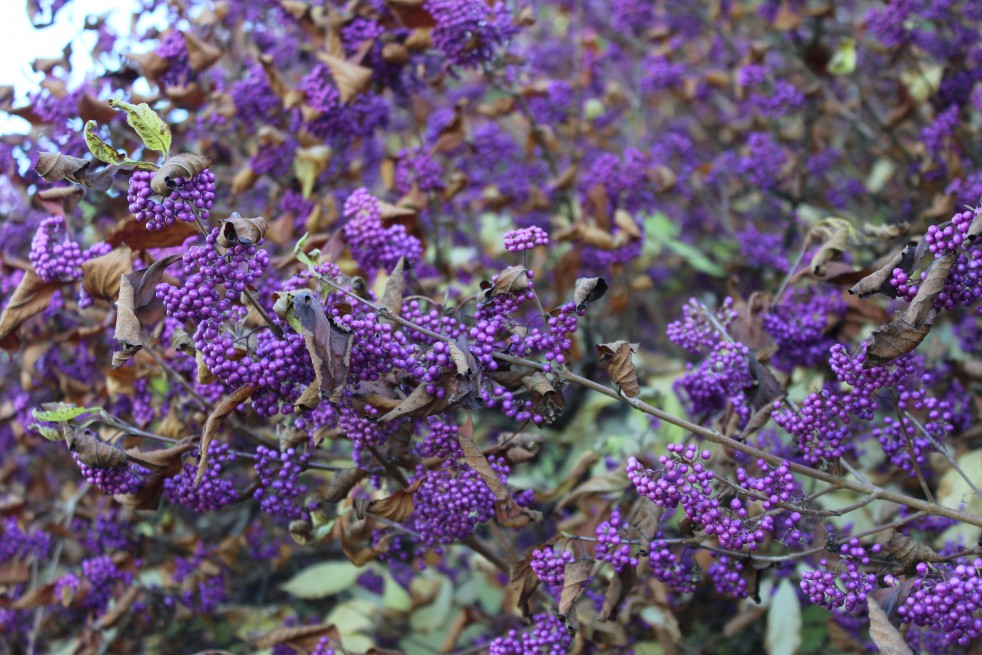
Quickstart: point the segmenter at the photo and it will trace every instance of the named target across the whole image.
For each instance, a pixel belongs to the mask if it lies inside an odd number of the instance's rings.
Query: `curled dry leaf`
[[[198,234],[198,230],[195,224],[181,221],[176,221],[169,225],[165,225],[160,231],[151,231],[146,229],[145,225],[130,217],[122,219],[113,229],[105,240],[109,245],[115,247],[121,244],[125,244],[134,250],[144,250],[150,248],[163,248],[181,245],[191,236]]]
[[[344,499],[355,485],[368,476],[367,472],[359,468],[351,468],[336,473],[329,484],[325,496],[325,500],[329,502],[339,502]]]
[[[813,274],[819,276],[824,276],[826,263],[840,256],[846,249],[848,240],[852,232],[851,224],[846,220],[839,218],[827,218],[810,231],[813,238],[825,240],[823,244],[813,256],[811,261],[810,268]]]
[[[941,561],[941,557],[932,549],[928,546],[923,544],[908,536],[895,532],[884,546],[885,550],[895,557],[904,568],[912,568],[919,562],[931,563]]]
[[[66,434],[66,443],[69,450],[76,453],[81,461],[92,468],[119,468],[127,465],[127,454],[120,449],[99,440],[97,436],[88,429],[76,428]]]
[[[193,71],[199,72],[207,69],[214,65],[222,57],[222,50],[214,45],[204,42],[190,32],[181,31],[184,41],[188,56],[188,63]]]
[[[381,306],[386,308],[392,314],[398,316],[400,315],[405,287],[405,274],[406,258],[401,256],[386,282],[381,299]]]
[[[563,586],[558,607],[559,614],[564,617],[568,615],[574,604],[591,578],[591,574],[594,563],[593,559],[582,559],[566,563],[564,569]]]
[[[19,346],[19,340],[15,331],[26,321],[44,311],[50,304],[53,293],[66,284],[58,281],[47,282],[38,277],[33,270],[27,270],[0,315],[0,349],[13,350]]]
[[[313,640],[310,650],[314,647],[321,638],[326,636],[335,643],[340,642],[340,634],[334,625],[326,624],[292,627],[280,627],[254,638],[253,643],[258,649],[268,649],[280,644],[302,647],[309,640]]]
[[[637,375],[632,359],[635,346],[623,340],[610,343],[597,345],[596,349],[601,367],[609,374],[612,379],[628,397],[637,397],[640,393]]]
[[[850,294],[865,298],[877,293],[882,293],[890,297],[896,297],[896,288],[890,284],[894,269],[899,268],[908,274],[919,264],[919,248],[915,242],[909,242],[901,251],[896,254],[877,270],[862,279],[849,289]]]
[[[120,276],[119,289],[119,296],[116,306],[117,313],[114,339],[122,344],[122,350],[113,353],[112,367],[118,369],[142,348],[141,324],[135,312],[154,300],[156,285],[160,282],[167,267],[182,258],[181,254],[173,254],[159,260],[147,268]]]
[[[924,339],[930,331],[930,325],[915,327],[901,317],[879,328],[872,333],[870,343],[866,351],[866,358],[863,365],[867,369],[885,364],[913,351]]]
[[[309,409],[317,406],[324,397],[331,402],[337,402],[347,377],[352,347],[352,333],[327,316],[317,300],[309,290],[303,290],[293,295],[293,313],[301,327],[300,332],[304,339],[306,347],[314,365],[315,381],[303,391],[295,406],[301,409]]]
[[[372,514],[398,523],[402,523],[408,520],[414,511],[414,495],[426,476],[418,478],[409,488],[398,490],[386,498],[371,501],[367,507],[367,511]]]
[[[514,598],[517,606],[523,617],[528,618],[533,614],[533,599],[540,582],[537,576],[531,567],[531,552],[533,548],[528,548],[522,561],[511,564],[510,570],[509,591],[510,597]]]
[[[47,182],[55,182],[65,179],[81,184],[80,179],[84,179],[84,175],[78,176],[91,164],[87,160],[58,153],[39,153],[37,163],[33,170]]]
[[[210,444],[216,435],[226,417],[235,411],[236,407],[250,398],[255,389],[252,385],[242,385],[236,389],[220,403],[215,407],[206,420],[201,439],[199,460],[194,485],[198,486],[208,467],[208,453]]]
[[[574,303],[577,309],[581,310],[589,304],[598,300],[604,296],[608,290],[608,286],[604,278],[599,277],[593,278],[580,278],[576,280],[574,294]]]
[[[130,586],[123,594],[105,614],[98,620],[98,627],[103,630],[110,629],[120,621],[123,617],[127,615],[143,592],[142,586]]]
[[[151,180],[150,186],[154,193],[164,196],[170,193],[175,186],[174,179],[181,178],[187,180],[203,172],[211,163],[207,157],[193,153],[181,153],[166,160]]]
[[[61,186],[40,190],[32,196],[32,205],[49,213],[59,215],[64,215],[72,211],[85,194],[85,189],[78,186]]]
[[[530,287],[529,271],[523,266],[511,266],[502,271],[492,283],[485,281],[481,283],[482,291],[479,296],[479,303],[487,304],[497,297],[525,291]]]
[[[913,651],[909,648],[904,637],[896,627],[891,624],[886,613],[875,599],[869,598],[868,602],[870,625],[869,633],[871,638],[878,648],[881,655],[913,655]]]
[[[163,471],[170,475],[176,474],[181,466],[183,455],[191,450],[195,446],[192,440],[186,440],[169,448],[145,452],[135,449],[131,449],[126,452],[129,460],[154,471]]]
[[[636,568],[632,566],[626,566],[622,570],[612,577],[605,594],[604,603],[597,617],[599,621],[607,621],[616,616],[618,609],[623,601],[638,582]]]
[[[928,270],[926,278],[922,281],[913,300],[903,314],[903,319],[909,324],[919,329],[935,316],[934,304],[938,296],[944,289],[947,278],[958,257],[954,253],[948,252],[936,258]]]
[[[372,69],[368,68],[325,53],[319,53],[317,58],[329,68],[339,92],[342,103],[347,103],[357,95],[364,92],[367,88],[373,73]]]
[[[229,218],[221,220],[217,244],[224,248],[230,248],[236,245],[250,246],[260,242],[265,236],[268,226],[268,221],[263,217],[244,218],[234,211]]]
[[[127,273],[132,272],[132,252],[130,248],[124,245],[111,251],[105,255],[91,259],[82,263],[83,279],[83,287],[88,295],[97,299],[114,300],[120,291],[121,278]]]

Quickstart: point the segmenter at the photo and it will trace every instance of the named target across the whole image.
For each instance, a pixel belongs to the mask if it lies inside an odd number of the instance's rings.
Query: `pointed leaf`
[[[142,103],[134,105],[115,98],[109,101],[111,107],[124,111],[127,115],[127,122],[135,131],[148,149],[160,152],[166,156],[170,149],[172,140],[170,128],[148,104]]]
[[[84,125],[84,137],[89,150],[95,158],[108,164],[121,164],[125,161],[126,157],[97,135],[95,131],[98,127],[96,121],[90,120]]]

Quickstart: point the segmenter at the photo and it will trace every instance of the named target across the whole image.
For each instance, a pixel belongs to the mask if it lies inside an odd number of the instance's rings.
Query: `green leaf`
[[[327,562],[310,566],[304,569],[281,586],[283,590],[298,598],[305,599],[312,599],[323,598],[334,595],[352,586],[361,572],[359,568],[349,562]]]
[[[127,158],[95,133],[98,126],[95,121],[90,120],[85,123],[83,134],[87,145],[90,151],[97,160],[110,164],[122,164]]]
[[[827,66],[829,74],[842,76],[851,74],[855,70],[857,58],[855,39],[847,38],[839,42],[832,57]]]
[[[313,261],[303,250],[309,235],[309,233],[305,233],[296,243],[293,251],[296,259],[308,267],[309,270],[313,270],[315,264]]]
[[[43,405],[41,410],[35,408],[32,412],[35,419],[39,421],[60,423],[72,420],[83,414],[93,411],[98,411],[99,408],[92,408],[80,407],[63,403],[52,403]]]
[[[63,435],[60,430],[49,426],[44,426],[34,423],[29,426],[29,428],[34,430],[41,434],[46,439],[52,441],[59,441],[63,439]]]
[[[172,138],[170,128],[148,104],[142,103],[135,105],[116,99],[111,99],[109,103],[111,107],[127,112],[127,122],[141,138],[144,144],[148,149],[160,152],[167,156],[171,146]]]

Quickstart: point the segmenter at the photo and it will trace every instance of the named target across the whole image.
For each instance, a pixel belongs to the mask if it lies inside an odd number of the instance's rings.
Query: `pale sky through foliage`
[[[64,46],[71,41],[73,45],[72,63],[73,67],[72,82],[77,82],[95,66],[91,56],[91,48],[96,39],[96,32],[84,30],[85,16],[90,15],[108,15],[108,21],[115,33],[122,38],[129,36],[133,11],[139,6],[138,0],[75,0],[58,12],[54,25],[41,29],[35,29],[28,18],[25,0],[0,0],[0,85],[12,85],[16,88],[18,103],[24,102],[29,92],[36,89],[43,76],[33,71],[31,64],[36,58],[56,58],[61,56]],[[21,119],[0,114],[0,132],[27,132],[29,124]]]

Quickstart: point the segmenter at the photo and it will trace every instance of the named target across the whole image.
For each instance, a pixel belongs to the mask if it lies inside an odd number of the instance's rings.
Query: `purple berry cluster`
[[[184,271],[187,277],[181,289],[166,283],[157,284],[156,292],[157,298],[162,300],[169,316],[182,322],[212,320],[221,321],[253,281],[257,279],[269,265],[270,259],[266,251],[253,245],[236,244],[223,254],[219,252],[217,242],[219,228],[214,228],[208,236],[206,246],[192,246],[183,257]]]
[[[551,546],[533,549],[531,556],[530,567],[540,582],[555,589],[562,589],[566,564],[571,563],[574,559],[573,553],[565,550],[558,552]]]
[[[38,277],[46,282],[75,280],[82,276],[81,264],[87,259],[78,243],[67,238],[65,220],[62,216],[52,216],[42,221],[33,238],[29,258]]]
[[[824,557],[819,563],[824,571],[805,571],[801,573],[801,589],[811,602],[831,610],[845,607],[845,611],[852,611],[857,608],[865,606],[867,594],[877,588],[877,579],[875,573],[863,573],[862,568],[870,564],[872,555],[878,554],[883,548],[877,543],[869,548],[864,547],[857,538],[852,538],[840,547],[838,561],[832,562]]]
[[[691,551],[683,550],[682,555],[678,555],[662,537],[652,541],[649,547],[648,556],[648,562],[653,576],[659,581],[664,583],[674,592],[680,594],[690,593],[694,591],[700,578],[692,562]]]
[[[512,230],[505,233],[504,238],[504,246],[509,252],[516,253],[532,249],[538,246],[545,246],[549,244],[549,239],[548,235],[542,228],[533,225],[529,227]]]
[[[352,254],[361,269],[366,272],[373,272],[379,268],[389,271],[393,268],[400,258],[404,256],[411,264],[420,260],[423,251],[421,243],[417,238],[407,233],[405,226],[397,224],[385,228],[382,223],[379,201],[365,189],[361,188],[351,194],[345,202],[343,213],[346,219],[344,234]]]
[[[128,462],[125,466],[101,468],[92,467],[82,462],[77,453],[73,452],[72,457],[78,467],[80,472],[88,483],[109,495],[120,495],[137,494],[145,482],[146,477],[151,473],[148,469]]]
[[[692,298],[682,309],[683,316],[682,320],[670,322],[666,330],[668,338],[675,344],[695,354],[699,354],[712,349],[721,341],[722,337],[705,315],[706,309],[705,305]],[[732,298],[727,297],[720,309],[716,313],[716,317],[720,325],[725,328],[729,327],[737,317],[737,311],[733,308],[734,302]]]
[[[685,405],[691,416],[708,416],[729,406],[741,417],[741,425],[749,419],[751,411],[745,392],[755,382],[750,370],[750,350],[744,344],[721,341],[713,346],[708,355],[697,367],[690,363],[685,366],[688,373],[678,378],[674,384],[674,389]]]
[[[291,447],[281,452],[261,445],[256,448],[255,470],[258,476],[259,486],[252,497],[260,502],[260,509],[264,512],[294,520],[303,519],[306,515],[305,509],[298,504],[298,499],[308,492],[307,485],[299,482],[299,478],[311,456],[310,451],[301,453]]]
[[[776,369],[789,373],[797,367],[813,367],[825,362],[830,347],[837,342],[827,334],[830,326],[846,314],[847,305],[838,291],[814,288],[797,290],[786,295],[783,301],[762,316],[764,329],[777,343],[779,349],[772,361]]]
[[[718,593],[731,598],[746,598],[748,594],[748,587],[745,572],[745,565],[743,561],[726,555],[720,555],[708,567],[707,573]]]
[[[197,614],[209,614],[228,599],[224,572],[220,565],[216,565],[212,559],[206,559],[208,552],[205,546],[201,544],[191,557],[174,558],[175,568],[172,578],[173,582],[179,586],[179,592],[176,598],[168,597],[165,602],[178,600],[186,607]]]
[[[954,214],[949,223],[943,226],[931,225],[924,236],[924,240],[932,254],[939,254],[944,251],[953,252],[958,252],[966,241],[966,235],[973,221],[979,210],[975,209],[964,211]]]
[[[215,198],[215,176],[207,169],[190,179],[176,178],[172,180],[173,188],[166,197],[157,201],[150,186],[154,173],[147,171],[135,171],[130,178],[127,199],[130,211],[138,221],[145,223],[148,230],[160,230],[178,220],[186,222],[195,222],[196,215],[207,221]]]
[[[532,629],[521,633],[513,629],[503,636],[495,638],[489,646],[489,655],[565,655],[572,641],[572,637],[559,618],[546,614],[537,614],[532,617]]]
[[[931,576],[929,567],[923,563],[917,564],[917,573],[921,576],[914,579],[911,593],[897,611],[903,622],[933,629],[944,634],[947,642],[967,646],[982,633],[982,619],[977,614],[982,605],[982,559],[976,558],[971,563],[967,562],[941,567]]]
[[[499,1],[492,4],[479,0],[426,0],[424,7],[433,17],[436,22],[432,35],[434,47],[442,52],[452,64],[463,67],[478,66],[492,59],[497,48],[507,42],[516,31],[506,4]]]
[[[625,522],[619,510],[615,508],[612,512],[609,520],[600,523],[596,529],[597,544],[595,548],[595,555],[597,559],[610,563],[616,571],[620,572],[626,567],[636,567],[638,563],[637,558],[631,555],[631,546],[622,539],[619,531],[625,527]]]
[[[193,450],[190,459],[184,463],[181,472],[165,481],[164,488],[167,499],[171,502],[185,506],[198,513],[218,510],[236,501],[238,496],[233,483],[219,477],[224,467],[235,460],[235,454],[231,452],[227,444],[213,440],[209,445],[208,466],[200,482],[195,486],[195,481],[200,453],[198,449]]]

